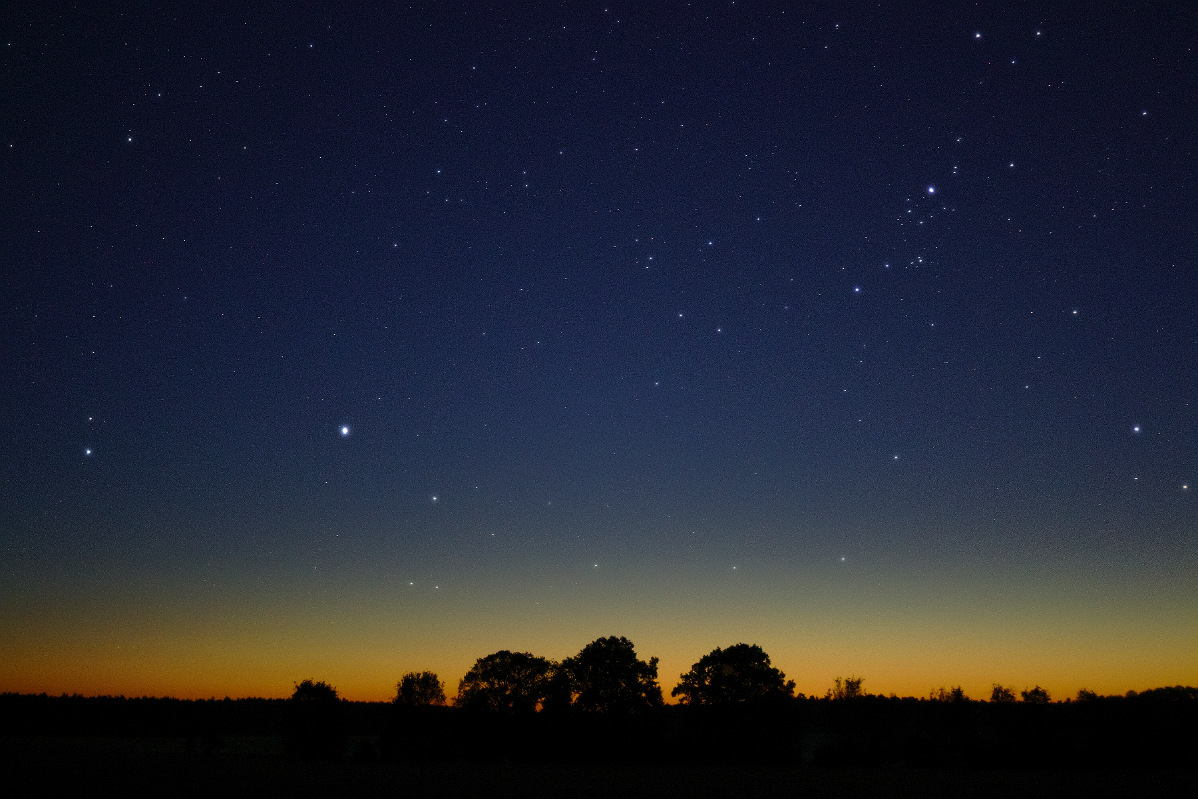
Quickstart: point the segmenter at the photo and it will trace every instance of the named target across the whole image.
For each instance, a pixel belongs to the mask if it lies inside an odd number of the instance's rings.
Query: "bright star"
[[[929,185],[927,189],[927,193],[930,195],[935,193],[936,190],[934,185]]]
[[[91,456],[92,452],[92,448],[85,448],[84,452],[85,456]]]
[[[1139,425],[1135,425],[1134,427],[1133,425],[1133,432],[1137,434],[1141,432],[1141,429]]]
[[[339,433],[343,437],[347,437],[350,433],[350,429],[348,425],[344,425],[340,427]]]

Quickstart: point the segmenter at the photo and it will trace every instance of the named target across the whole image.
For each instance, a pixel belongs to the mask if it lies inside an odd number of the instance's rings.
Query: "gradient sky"
[[[18,1],[2,10],[0,382],[0,690],[187,696],[284,696],[304,677],[328,680],[350,699],[390,699],[403,672],[432,669],[453,689],[475,659],[504,648],[562,659],[599,636],[624,635],[660,663],[664,690],[713,647],[756,642],[804,692],[822,694],[836,676],[863,675],[867,691],[916,695],[955,683],[981,699],[995,682],[1064,696],[1198,682],[1198,281],[1196,275],[1197,15],[1184,4],[921,6],[919,11],[833,4],[696,3],[430,4],[370,11],[288,4],[285,10],[160,4],[60,7]]]

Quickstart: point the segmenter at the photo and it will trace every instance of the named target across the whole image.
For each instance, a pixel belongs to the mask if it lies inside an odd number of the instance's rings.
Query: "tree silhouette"
[[[995,703],[1013,703],[1017,700],[1013,689],[997,684],[993,684],[992,691],[990,698],[990,702]]]
[[[689,671],[681,676],[679,685],[672,690],[671,695],[679,697],[684,704],[702,705],[733,704],[774,697],[792,697],[796,683],[786,680],[784,673],[771,665],[770,658],[759,646],[740,643],[724,649],[718,647],[695,663]]]
[[[965,694],[961,686],[955,686],[949,690],[943,687],[931,691],[929,698],[934,701],[949,702],[958,703],[968,701],[968,697]]]
[[[296,684],[291,699],[292,701],[303,705],[336,703],[339,699],[336,688],[323,681],[314,681],[310,679],[306,679]]]
[[[418,673],[412,672],[405,674],[397,685],[397,693],[394,702],[400,705],[415,706],[444,705],[446,701],[444,686],[435,673],[428,671]]]
[[[289,701],[291,724],[287,742],[288,749],[306,759],[328,759],[340,757],[343,753],[345,741],[343,729],[342,702],[338,696],[336,688],[323,681],[306,679],[296,685]]]
[[[839,700],[860,698],[866,696],[862,689],[862,685],[864,678],[853,676],[842,679],[836,678],[833,687],[826,693],[825,698]]]
[[[1030,704],[1046,704],[1050,703],[1051,699],[1049,692],[1037,685],[1034,688],[1021,691],[1021,697],[1023,702]]]
[[[658,658],[653,657],[647,663],[637,658],[632,642],[626,638],[613,636],[595,640],[582,649],[579,654],[563,661],[561,665],[562,672],[568,676],[576,707],[584,710],[618,714],[634,712],[663,704],[662,692],[657,680]]]
[[[545,701],[554,664],[543,658],[527,653],[514,653],[505,649],[478,659],[459,683],[456,705],[466,708],[510,713],[533,712]]]

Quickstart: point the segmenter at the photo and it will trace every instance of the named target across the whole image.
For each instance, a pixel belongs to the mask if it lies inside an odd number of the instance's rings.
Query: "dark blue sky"
[[[2,408],[6,419],[0,543],[6,630],[23,654],[2,688],[84,690],[215,694],[274,690],[231,675],[262,659],[284,693],[305,668],[369,646],[386,665],[337,679],[363,696],[427,661],[452,685],[473,659],[501,647],[565,657],[597,634],[627,634],[679,672],[711,648],[755,637],[802,686],[872,662],[877,689],[942,679],[867,632],[880,606],[904,609],[890,625],[919,627],[941,607],[966,641],[978,631],[977,607],[999,619],[987,646],[1025,651],[1056,608],[1076,606],[1079,641],[1016,670],[979,645],[945,643],[946,681],[1047,680],[1032,668],[1085,671],[1121,691],[1193,666],[1158,648],[1158,670],[1130,667],[1153,641],[1127,641],[1118,625],[1193,640],[1196,539],[1195,326],[1195,15],[1174,5],[944,7],[910,13],[868,6],[744,4],[420,4],[413,9],[57,7],[16,3],[3,12]],[[157,670],[132,679],[100,642],[128,635],[130,607],[142,614],[136,644]],[[306,630],[325,622],[353,627],[350,639],[294,636],[260,651],[230,630]],[[797,637],[783,619],[841,614],[848,637]],[[159,633],[190,629],[209,676],[197,676]],[[581,610],[549,618],[519,615],[540,602]],[[401,620],[420,616],[437,629],[412,633]],[[777,653],[810,651],[810,661],[782,663]]]

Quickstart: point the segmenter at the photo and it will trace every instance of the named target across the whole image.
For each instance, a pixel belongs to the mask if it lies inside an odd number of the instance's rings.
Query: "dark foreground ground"
[[[229,739],[221,752],[202,754],[186,738],[23,737],[0,738],[0,778],[5,796],[147,796],[526,797],[1024,797],[1193,797],[1193,772],[1164,770],[1046,769],[943,769],[765,766],[534,764],[487,762],[394,763],[384,762],[306,762],[287,756],[277,740],[269,737]]]

